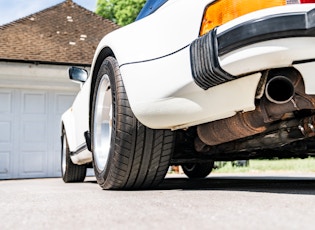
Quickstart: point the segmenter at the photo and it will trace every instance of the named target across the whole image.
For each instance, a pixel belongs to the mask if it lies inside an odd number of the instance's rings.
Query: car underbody
[[[266,71],[261,79],[260,86],[257,91],[256,96],[256,109],[248,112],[240,112],[232,117],[192,127],[185,131],[177,131],[177,143],[172,161],[175,164],[198,162],[203,162],[207,160],[224,161],[260,158],[282,158],[295,157],[304,158],[308,156],[312,156],[315,152],[314,138],[315,134],[315,96],[305,94],[305,89],[302,77],[296,69],[292,68],[285,68]]]

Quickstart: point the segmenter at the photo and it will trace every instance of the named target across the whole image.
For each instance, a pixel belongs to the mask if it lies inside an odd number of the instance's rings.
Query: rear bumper
[[[315,8],[304,12],[284,13],[265,16],[253,19],[234,26],[218,34],[216,28],[207,34],[195,40],[190,47],[190,52],[192,75],[196,84],[200,87],[205,90],[209,88],[238,78],[238,77],[225,71],[221,66],[219,58],[221,56],[254,44],[279,39],[305,37],[315,37]],[[296,61],[301,61],[299,60],[292,60],[292,64]]]
[[[274,39],[294,37],[315,37],[315,8],[307,12],[283,13],[278,15],[274,15],[252,20],[242,24],[223,32],[217,36],[218,49],[218,53],[220,56],[239,48],[247,46],[256,43]]]

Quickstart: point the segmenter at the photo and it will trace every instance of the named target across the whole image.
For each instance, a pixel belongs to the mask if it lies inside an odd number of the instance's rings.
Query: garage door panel
[[[22,113],[25,114],[30,114],[43,115],[47,114],[46,107],[48,105],[47,100],[47,95],[43,92],[33,93],[35,92],[23,92],[22,95]]]
[[[40,144],[46,142],[47,138],[47,134],[48,134],[46,121],[23,121],[22,128],[23,132],[22,133],[22,144],[29,143],[35,146],[33,147],[37,147],[33,144]]]
[[[13,101],[15,97],[14,90],[6,89],[0,89],[0,179],[4,179],[12,177],[13,169],[12,161],[13,159],[13,151],[14,147],[13,143],[14,135],[13,131],[14,127],[14,118],[15,120],[14,113]]]
[[[35,177],[41,175],[46,175],[47,167],[46,159],[47,159],[48,144],[47,135],[49,135],[47,128],[47,124],[49,117],[47,108],[50,102],[48,100],[49,98],[46,92],[40,91],[22,91],[21,96],[21,116],[22,114],[20,125],[21,128],[20,139],[21,162],[19,174],[23,177]]]
[[[0,114],[11,113],[12,111],[12,91],[10,90],[6,90],[2,92],[0,92]]]
[[[52,141],[54,146],[54,150],[56,150],[60,151],[61,145],[60,146],[61,138],[61,125],[60,121],[61,117],[59,116],[55,116],[55,122],[54,120],[52,130],[55,135],[52,137]]]
[[[3,144],[7,144],[11,142],[11,136],[12,128],[11,128],[12,126],[11,121],[0,121],[0,145]]]
[[[1,150],[0,155],[0,178],[7,178],[9,176],[10,172],[10,167],[11,169],[10,162],[10,152],[2,152]]]
[[[53,172],[54,176],[61,176],[61,154],[60,149],[59,151],[55,151],[54,154],[54,161],[55,163]]]
[[[30,177],[38,176],[42,176],[46,175],[47,165],[47,157],[45,152],[37,152],[32,151],[28,152],[22,152],[21,155],[21,163],[20,168],[23,170],[19,172],[21,176],[25,177],[32,176]]]
[[[8,150],[13,138],[13,134],[14,116],[12,104],[13,95],[13,91],[9,90],[7,90],[1,91],[1,88],[0,90],[0,151],[3,150]]]

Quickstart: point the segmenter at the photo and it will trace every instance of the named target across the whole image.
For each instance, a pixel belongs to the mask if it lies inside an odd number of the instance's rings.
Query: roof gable
[[[82,65],[90,65],[96,48],[102,37],[108,33],[118,28],[116,24],[74,3],[70,0],[64,2],[13,22],[0,27],[0,60],[13,61],[23,61],[53,63],[75,64]]]

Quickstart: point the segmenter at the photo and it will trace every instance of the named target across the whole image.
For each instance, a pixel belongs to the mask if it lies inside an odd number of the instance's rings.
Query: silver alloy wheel
[[[108,75],[103,75],[98,88],[97,91],[95,107],[93,130],[93,142],[94,150],[93,148],[94,162],[99,170],[103,170],[105,169],[110,150],[111,135],[112,127],[111,129],[112,113],[112,97],[111,92],[110,81]]]
[[[62,150],[62,174],[65,174],[66,170],[66,162],[67,146],[67,141],[66,136],[67,135],[63,134]]]

